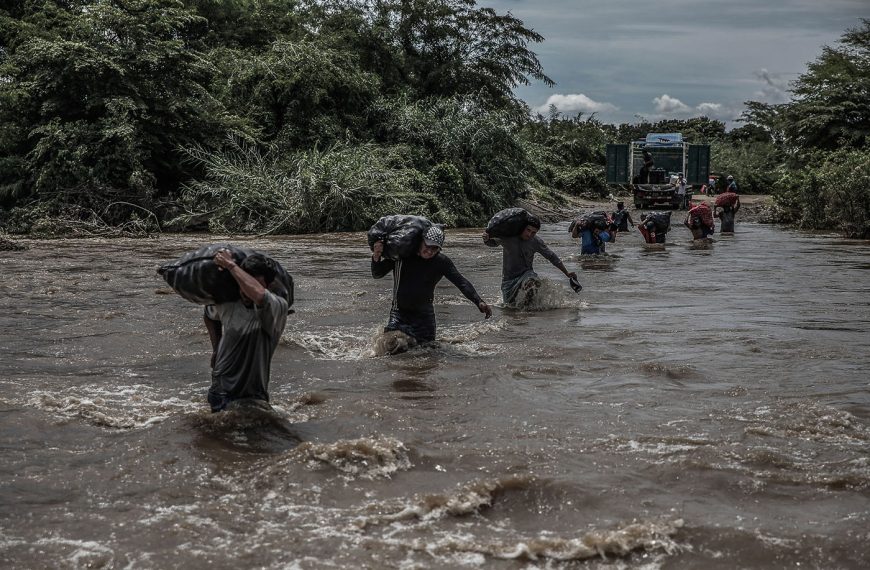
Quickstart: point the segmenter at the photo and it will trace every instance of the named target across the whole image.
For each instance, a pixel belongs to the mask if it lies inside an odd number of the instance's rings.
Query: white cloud
[[[708,116],[714,117],[719,115],[723,109],[723,105],[719,103],[702,103],[697,106],[698,112]]]
[[[653,101],[657,113],[671,114],[691,112],[691,108],[678,99],[672,97],[667,94],[664,94],[660,97],[655,97]]]
[[[636,117],[652,121],[671,119],[677,117],[684,118],[705,116],[712,119],[721,120],[727,123],[733,122],[740,116],[742,107],[735,107],[727,103],[703,102],[695,106],[690,106],[677,98],[666,94],[653,99],[657,112],[651,115],[636,115]]]
[[[550,106],[555,106],[558,111],[565,113],[583,112],[584,113],[591,113],[615,111],[619,108],[610,103],[594,101],[584,94],[555,94],[550,96],[545,104],[535,109],[539,113],[544,114],[548,114]]]

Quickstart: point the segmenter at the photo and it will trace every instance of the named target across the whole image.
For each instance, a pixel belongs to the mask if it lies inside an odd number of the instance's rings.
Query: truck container
[[[608,184],[619,185],[628,185],[632,191],[635,209],[658,207],[679,208],[679,202],[674,181],[681,172],[686,178],[687,187],[700,186],[708,182],[710,155],[710,146],[691,144],[683,140],[682,133],[648,133],[645,139],[622,144],[608,144],[606,148],[606,176]]]

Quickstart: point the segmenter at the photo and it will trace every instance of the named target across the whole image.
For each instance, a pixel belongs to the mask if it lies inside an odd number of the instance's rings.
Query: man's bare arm
[[[204,321],[211,343],[213,349],[213,353],[211,359],[211,367],[214,368],[218,346],[222,337],[222,323],[219,321],[211,319],[205,313],[203,316]]]
[[[260,282],[237,265],[229,252],[225,250],[221,250],[215,255],[214,260],[217,265],[229,271],[238,284],[242,293],[258,305],[262,305],[265,295],[266,289]]]

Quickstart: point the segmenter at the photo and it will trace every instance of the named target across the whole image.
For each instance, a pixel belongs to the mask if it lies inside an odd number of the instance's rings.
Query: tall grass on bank
[[[454,220],[431,189],[431,181],[419,172],[402,164],[401,149],[365,144],[351,147],[340,142],[325,150],[315,149],[282,156],[276,147],[261,148],[232,137],[222,151],[210,152],[198,147],[187,150],[188,158],[205,170],[205,178],[186,187],[180,200],[186,212],[171,222],[182,225],[206,214],[210,230],[216,232],[270,234],[365,230],[383,215],[404,212],[427,216],[435,221],[451,224]]]

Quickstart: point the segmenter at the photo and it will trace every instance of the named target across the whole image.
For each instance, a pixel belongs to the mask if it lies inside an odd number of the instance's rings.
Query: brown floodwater
[[[499,304],[501,252],[481,244],[478,230],[449,230],[445,251],[495,309],[488,321],[445,280],[437,288],[438,341],[397,356],[375,357],[372,349],[389,312],[392,279],[372,280],[364,234],[312,235],[258,239],[168,234],[154,239],[25,241],[29,251],[0,253],[0,568],[499,568],[706,568],[867,568],[870,558],[870,244],[738,221],[736,236],[719,238],[709,247],[692,246],[688,230],[675,228],[664,251],[644,250],[637,231],[608,246],[609,259],[580,259],[564,224],[545,225],[541,235],[580,275],[583,291],[575,295],[555,268],[539,257],[535,265],[545,282],[538,311],[507,310]],[[199,308],[172,293],[154,272],[157,265],[210,242],[229,242],[269,251],[296,277],[297,301],[272,366],[273,415],[235,412],[211,415],[206,404],[210,349]]]

